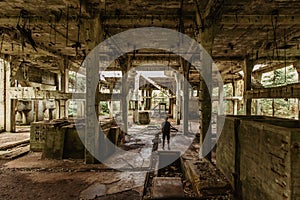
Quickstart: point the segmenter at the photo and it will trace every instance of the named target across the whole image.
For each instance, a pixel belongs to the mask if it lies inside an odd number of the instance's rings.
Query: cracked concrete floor
[[[134,125],[130,129],[127,143],[124,148],[131,153],[134,153],[132,159],[123,155],[118,153],[111,158],[110,162],[118,164],[113,167],[118,169],[130,171],[120,171],[112,169],[102,164],[89,165],[85,165],[82,160],[41,160],[41,153],[36,153],[32,152],[25,156],[8,162],[4,161],[0,163],[0,199],[66,199],[122,199],[126,198],[135,199],[141,199],[143,193],[146,171],[140,171],[147,169],[150,165],[149,159],[150,159],[153,145],[152,140],[159,129],[151,127]],[[183,135],[173,135],[171,148],[175,149],[185,145],[180,138]],[[121,158],[127,162],[117,162]]]

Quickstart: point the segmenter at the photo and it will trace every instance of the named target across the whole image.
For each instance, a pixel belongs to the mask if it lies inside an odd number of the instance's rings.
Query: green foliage
[[[100,102],[100,114],[103,115],[108,115],[110,112],[108,106],[108,102]]]
[[[68,116],[76,116],[77,114],[77,106],[76,102],[72,101],[69,101],[68,112]]]
[[[228,97],[231,96],[232,96],[233,92],[232,84],[225,84],[224,87],[224,96]]]
[[[76,73],[72,72],[70,72],[69,75],[69,89],[73,90],[71,91],[81,92],[85,92],[86,82],[86,78],[82,76],[78,76]]]
[[[297,101],[294,99],[261,99],[260,103],[261,105],[261,111],[263,115],[273,116],[273,106],[272,106],[274,103],[274,116],[289,118],[298,116],[297,115]],[[272,72],[264,73],[262,79],[262,83],[264,87],[276,87],[288,84],[296,83],[298,81],[297,78],[297,73],[296,69],[292,66],[288,66],[288,67],[275,70]]]
[[[297,72],[294,68],[293,66],[288,66],[288,67],[275,70],[274,71],[263,74],[262,80],[262,84],[266,87],[274,87],[289,84],[298,82],[297,81]]]

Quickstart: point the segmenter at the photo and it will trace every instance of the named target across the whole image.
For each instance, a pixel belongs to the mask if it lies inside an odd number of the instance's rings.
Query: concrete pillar
[[[239,100],[235,99],[231,102],[233,102],[233,115],[237,115],[238,111],[238,101]],[[234,80],[232,83],[233,93],[233,97],[236,97],[237,95],[237,84]]]
[[[111,99],[110,98],[108,103],[109,113],[109,118],[111,118],[112,120],[113,116],[113,103]],[[112,87],[108,90],[110,90],[110,94],[114,93],[113,92],[113,88]]]
[[[128,129],[128,99],[127,97],[128,93],[128,89],[127,82],[128,76],[127,71],[128,67],[127,63],[123,61],[122,64],[122,77],[121,100],[122,117],[123,125],[123,130],[127,135]]]
[[[97,55],[93,55],[87,58],[87,68],[88,66],[87,74],[87,80],[86,103],[86,129],[85,142],[85,146],[89,146],[90,150],[85,152],[85,162],[88,164],[92,164],[97,162],[96,157],[100,156],[101,152],[100,151],[100,142],[99,123],[99,102],[100,104],[99,97],[99,69],[96,64],[98,62]]]
[[[37,117],[38,121],[43,121],[44,119],[44,112],[45,108],[46,104],[45,106],[45,101],[40,101],[42,100],[38,101],[38,108]]]
[[[206,51],[202,51],[200,56],[202,69],[203,73],[202,72],[203,77],[200,77],[201,97],[199,98],[200,104],[200,114],[201,112],[200,119],[200,140],[201,150],[199,153],[200,158],[205,156],[208,160],[211,160],[212,139],[211,126],[210,128],[211,112],[212,102],[209,96],[212,89],[211,78],[212,80],[212,60],[211,58],[215,36],[221,26],[220,25],[218,20],[220,16],[216,16],[215,18],[207,18],[205,19],[201,18],[199,9],[196,16],[197,23],[205,25],[205,29],[203,25],[203,27],[199,33],[198,40]],[[206,85],[203,80],[204,76],[206,80]],[[204,138],[206,138],[205,144],[204,142]]]
[[[180,88],[181,84],[180,75],[179,73],[176,73],[175,77],[176,83],[176,101],[175,116],[176,121],[177,125],[180,125],[180,105],[181,107],[180,103],[181,97],[180,92],[181,86]]]
[[[53,120],[53,110],[55,109],[48,109],[49,115],[49,120]]]
[[[5,107],[4,111],[5,115],[4,116],[5,124],[4,129],[9,132],[15,132],[16,124],[15,113],[17,104],[17,100],[14,100],[10,99],[10,95],[9,92],[11,85],[10,81],[11,82],[10,78],[11,74],[11,63],[7,61],[4,61],[3,64],[4,64],[3,69],[4,81],[4,105],[5,103],[4,109]]]
[[[298,82],[300,82],[300,61],[298,62],[296,62],[293,64],[297,71],[298,75]],[[298,121],[300,118],[300,100],[298,97]]]
[[[0,59],[0,112],[0,131],[4,130],[5,126],[5,94],[5,67],[4,60],[2,59]]]
[[[67,118],[67,105],[66,100],[59,100],[59,118]]]
[[[60,87],[62,92],[68,93],[69,87],[69,62],[68,58],[64,58],[61,75],[60,77],[61,77],[60,85],[61,85]]]
[[[77,101],[77,118],[83,118],[84,116],[84,109],[85,105],[84,107],[84,102],[82,101]]]
[[[33,113],[34,111],[33,117],[33,121],[36,122],[38,121],[38,103],[39,101],[38,100],[34,100],[33,103]]]
[[[98,67],[93,66],[98,62],[96,62],[97,58],[88,58],[87,65],[89,68],[89,70],[87,70],[87,75],[89,78],[87,79],[87,83],[86,104],[87,102],[86,109],[87,113],[86,114],[86,119],[90,118],[88,119],[90,120],[86,120],[86,134],[85,143],[86,147],[88,145],[90,149],[90,151],[86,151],[85,156],[85,162],[91,164],[96,162],[94,156],[99,150],[99,141],[97,141],[99,136],[99,98],[98,100],[95,94],[95,93],[99,93],[98,88],[99,76],[96,75],[100,73],[99,72]],[[96,57],[95,55],[92,57]],[[95,90],[96,87],[96,92]]]
[[[256,107],[255,111],[256,113],[254,114],[258,115],[261,115],[261,99],[256,99]],[[254,78],[260,82],[261,82],[262,76],[262,74],[260,74],[255,77]]]
[[[244,113],[247,115],[251,115],[251,111],[252,99],[248,99],[245,97],[246,93],[246,91],[251,90],[251,78],[253,67],[254,67],[253,62],[252,62],[247,58],[245,58],[244,63],[243,69],[244,75]]]
[[[219,86],[218,91],[218,96],[219,98],[218,103],[219,107],[218,105],[218,115],[224,115],[224,111],[222,106],[219,106],[224,104],[222,103],[224,103],[224,99],[220,97],[224,97],[224,85],[220,85],[222,86]]]
[[[183,89],[183,123],[183,132],[184,134],[188,134],[188,128],[189,110],[189,81],[188,83],[189,78],[189,74],[190,64],[185,62],[184,63],[184,72]]]
[[[134,100],[134,123],[139,123],[139,85],[140,75],[138,72],[135,76],[135,82],[133,94],[133,99],[131,100]]]
[[[152,93],[152,89],[151,88],[147,88],[146,93],[146,103],[145,110],[150,110],[151,108],[151,103]]]
[[[142,93],[142,99],[141,106],[141,110],[144,111],[145,109],[145,96],[148,94],[144,94],[147,92],[143,89],[141,95]]]
[[[69,85],[69,68],[68,70],[69,61],[67,57],[65,59],[64,57],[63,63],[61,67],[61,73],[59,77],[60,77],[59,87],[61,90],[61,92],[68,93]],[[68,117],[68,113],[67,111],[68,109],[66,100],[59,100],[59,118],[66,118]]]
[[[200,157],[204,157],[208,159],[209,160],[211,160],[212,140],[212,127],[210,126],[211,116],[212,103],[210,98],[210,93],[212,90],[212,86],[211,82],[212,76],[212,60],[207,57],[204,52],[203,53],[202,57],[204,58],[202,62],[203,72],[202,74],[203,76],[200,83],[201,85],[201,104],[200,108],[201,108],[200,122],[201,126],[200,133],[200,142],[201,146]],[[206,81],[205,83],[203,77],[205,77]]]
[[[6,117],[5,115],[6,121],[6,131],[11,132],[16,132],[16,112],[17,100],[15,99],[9,99],[7,102],[6,107],[7,105],[6,110]]]
[[[59,109],[59,101],[55,100],[55,108],[54,113],[55,111],[54,119],[59,119],[59,114],[60,116],[59,112],[60,114]]]
[[[174,119],[175,115],[174,117],[174,111],[175,99],[173,98],[169,98],[169,110],[168,108],[169,115],[173,116]]]
[[[99,64],[98,53],[97,55],[89,56],[86,59],[87,68],[86,73],[87,79],[86,102],[86,107],[85,111],[86,115],[85,138],[85,146],[90,146],[90,151],[86,150],[85,153],[85,163],[93,163],[98,162],[93,155],[100,156],[100,142],[101,136],[99,133],[99,104],[100,100],[99,95],[99,91],[94,89],[99,87]],[[85,20],[82,26],[85,31],[85,38],[87,49],[87,55],[95,47],[104,39],[104,30],[102,26],[101,18],[99,13],[95,13],[94,18]],[[94,115],[96,110],[96,116]]]

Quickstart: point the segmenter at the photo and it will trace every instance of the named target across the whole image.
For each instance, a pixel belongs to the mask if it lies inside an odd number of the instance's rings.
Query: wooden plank
[[[26,144],[28,143],[29,145],[30,139],[26,139],[24,140],[19,141],[15,142],[17,141],[6,143],[5,145],[1,145],[0,148],[0,150],[4,150],[18,146],[22,144]]]
[[[8,160],[13,159],[20,156],[25,154],[29,152],[30,148],[30,145],[28,144],[26,145],[22,145],[18,147],[12,149],[8,151],[0,151],[0,159],[4,160]]]

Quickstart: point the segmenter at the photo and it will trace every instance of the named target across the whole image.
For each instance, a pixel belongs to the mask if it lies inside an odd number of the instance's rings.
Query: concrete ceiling
[[[50,0],[1,0],[0,5],[0,55],[11,56],[13,61],[24,62],[31,65],[55,72],[60,70],[60,64],[66,56],[72,61],[72,66],[74,70],[79,66],[89,50],[86,45],[85,33],[87,30],[84,26],[84,22],[95,15],[95,13],[100,13],[105,37],[106,38],[131,28],[154,26],[168,28],[181,31],[196,39],[199,32],[211,26],[215,27],[212,55],[222,73],[224,79],[228,82],[232,79],[239,79],[237,72],[242,69],[242,63],[245,57],[250,57],[256,63],[268,62],[272,60],[298,60],[300,56],[300,0],[205,0],[153,0],[149,1],[143,0]],[[158,64],[164,64],[162,60],[168,60],[170,55],[157,52],[162,55]],[[143,54],[134,56],[138,60],[152,60]],[[176,67],[176,61],[172,67]]]

